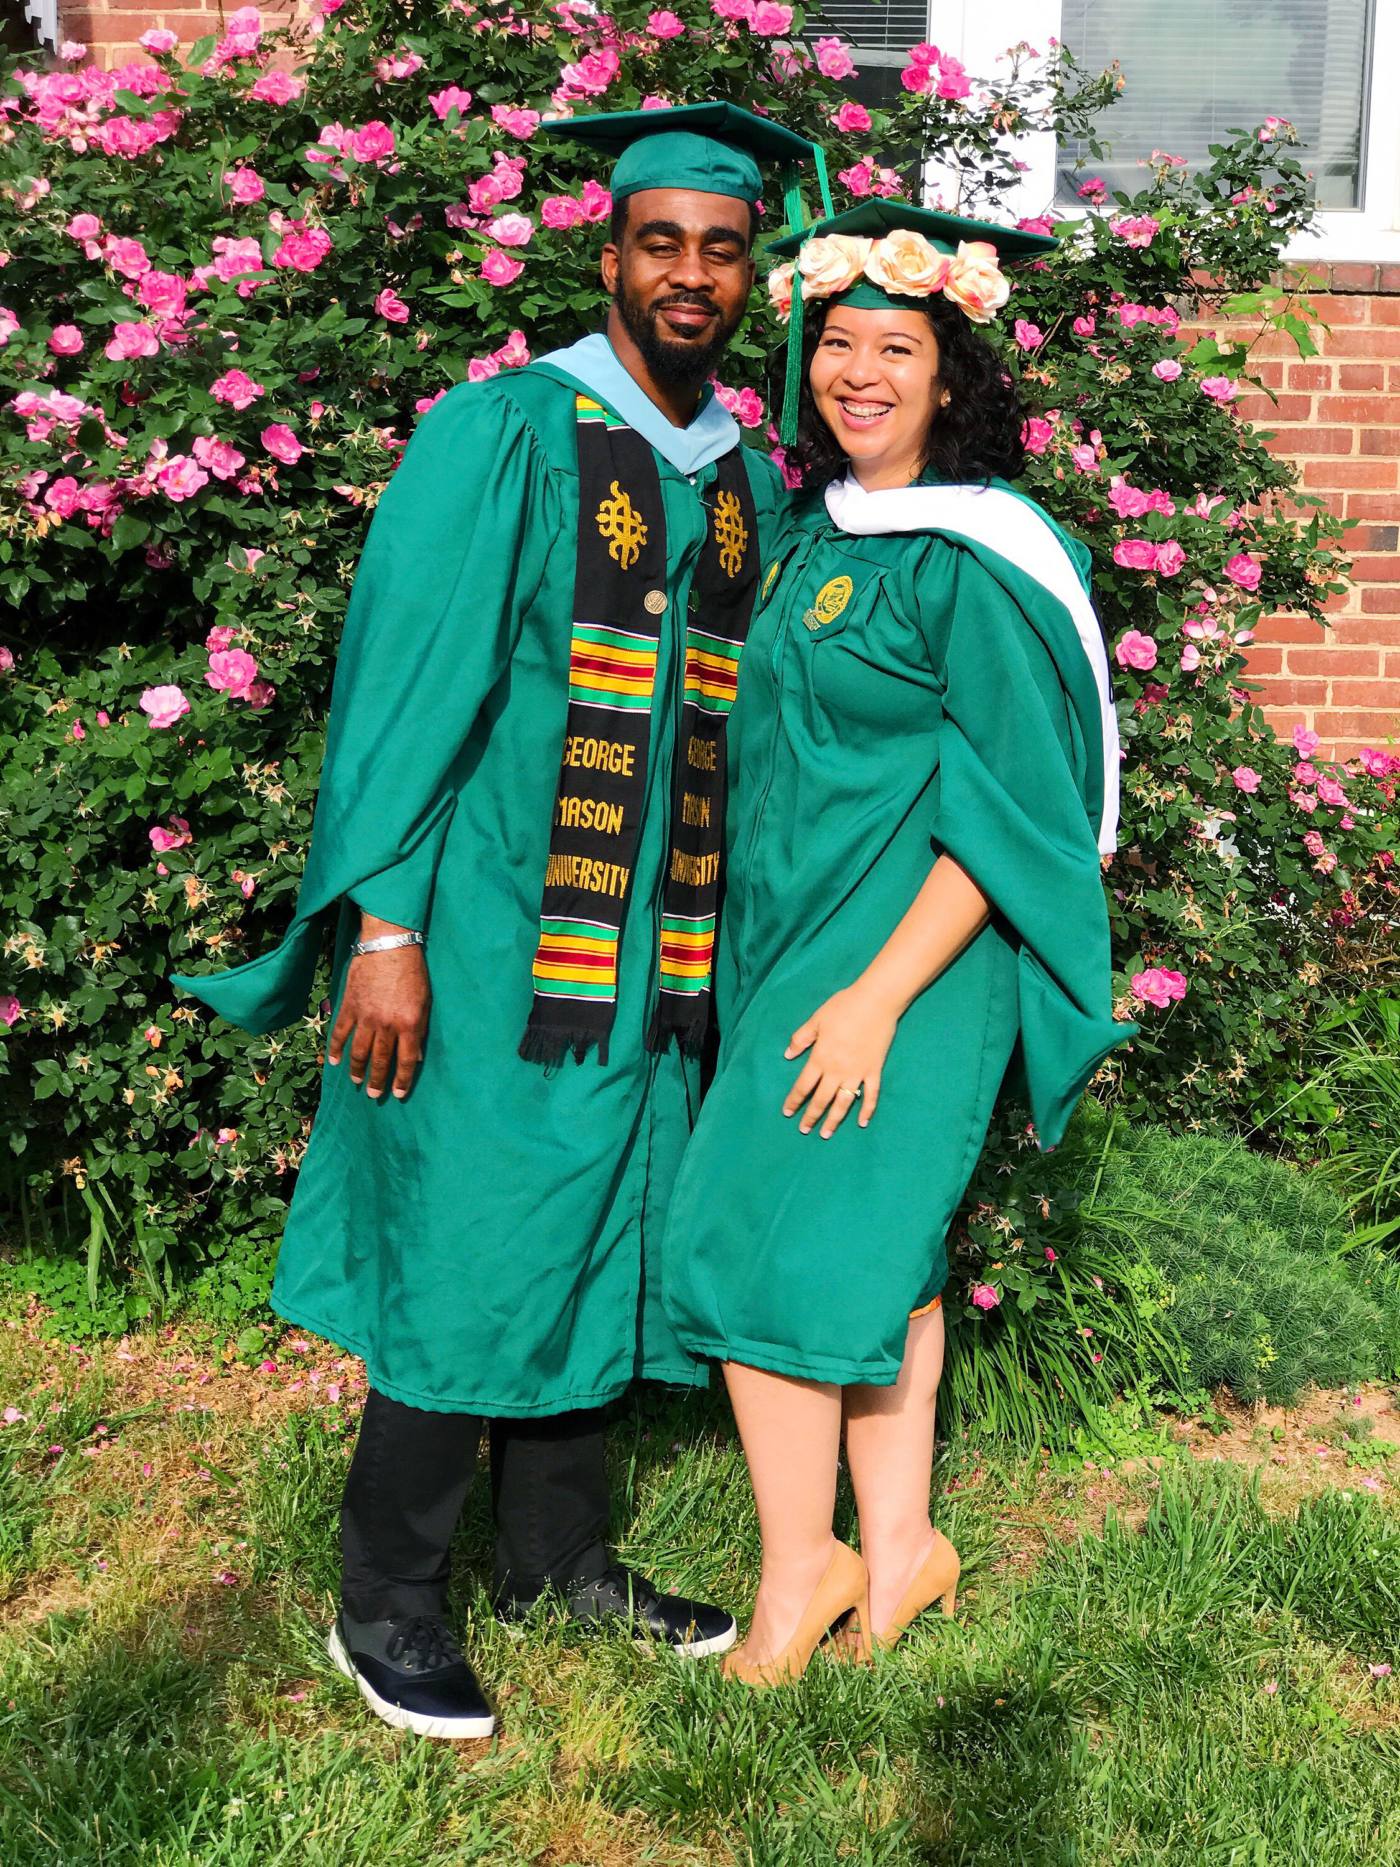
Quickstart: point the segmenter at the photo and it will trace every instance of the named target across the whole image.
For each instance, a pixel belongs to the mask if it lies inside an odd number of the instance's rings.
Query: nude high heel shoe
[[[955,1548],[941,1532],[935,1530],[933,1547],[911,1580],[895,1611],[888,1629],[872,1638],[883,1651],[891,1649],[916,1617],[940,1598],[944,1615],[951,1618],[955,1610],[957,1586],[960,1574],[960,1558]]]
[[[853,1613],[852,1657],[869,1658],[869,1578],[863,1559],[845,1543],[838,1543],[822,1578],[802,1614],[791,1638],[771,1661],[759,1663],[748,1660],[743,1646],[731,1650],[722,1661],[723,1675],[751,1686],[765,1687],[800,1679],[829,1626],[848,1613]]]

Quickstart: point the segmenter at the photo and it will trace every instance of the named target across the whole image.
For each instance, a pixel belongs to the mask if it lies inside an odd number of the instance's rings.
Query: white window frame
[[[33,26],[35,41],[47,44],[56,51],[59,44],[58,0],[25,0],[24,17]]]
[[[1293,262],[1390,264],[1400,262],[1400,111],[1394,102],[1400,86],[1400,0],[1376,0],[1367,120],[1368,130],[1364,168],[1364,204],[1360,209],[1321,213],[1313,231],[1289,242],[1282,257]],[[929,37],[961,59],[973,77],[989,77],[1008,48],[1025,40],[1044,54],[1051,38],[1061,37],[1061,0],[931,0]],[[1047,130],[1017,139],[1017,154],[1030,168],[1004,202],[1012,217],[1030,217],[1047,211],[1055,198],[1056,140]],[[1269,99],[1260,99],[1260,118],[1272,108]],[[930,178],[931,191],[938,185],[936,172]]]

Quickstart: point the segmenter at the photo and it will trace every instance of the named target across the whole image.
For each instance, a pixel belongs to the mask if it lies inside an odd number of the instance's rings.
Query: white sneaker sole
[[[480,1739],[492,1736],[496,1728],[496,1717],[491,1713],[471,1718],[440,1718],[412,1712],[384,1700],[355,1668],[339,1634],[338,1627],[333,1626],[327,1640],[328,1654],[338,1670],[355,1683],[365,1701],[378,1718],[391,1728],[408,1731],[428,1738],[448,1740]]]

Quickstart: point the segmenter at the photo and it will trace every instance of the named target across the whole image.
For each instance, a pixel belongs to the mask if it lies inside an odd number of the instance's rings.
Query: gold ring
[[[846,1093],[854,1098],[859,1099],[863,1093],[863,1088],[859,1086],[853,1088],[848,1086],[842,1085],[838,1093]]]

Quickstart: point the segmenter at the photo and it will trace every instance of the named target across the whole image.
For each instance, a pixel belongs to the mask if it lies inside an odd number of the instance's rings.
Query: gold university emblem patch
[[[818,591],[812,608],[804,612],[803,620],[810,630],[815,630],[835,620],[845,608],[853,592],[852,578],[843,575],[830,580]]]
[[[747,529],[742,520],[740,501],[734,492],[726,490],[718,494],[714,514],[714,535],[719,548],[720,563],[730,580],[738,575],[743,565],[748,539]]]
[[[630,569],[636,562],[647,539],[647,525],[615,479],[610,488],[613,498],[602,501],[595,517],[600,535],[608,541],[609,555],[625,570]]]

